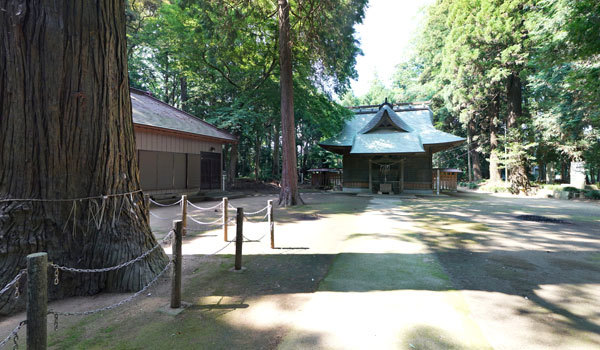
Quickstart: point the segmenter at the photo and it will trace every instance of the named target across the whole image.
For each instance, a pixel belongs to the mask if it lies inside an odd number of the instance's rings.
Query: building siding
[[[169,135],[160,134],[137,130],[136,131],[136,148],[140,150],[178,153],[195,154],[201,154],[201,152],[207,152],[222,153],[222,147],[221,143],[203,141]]]

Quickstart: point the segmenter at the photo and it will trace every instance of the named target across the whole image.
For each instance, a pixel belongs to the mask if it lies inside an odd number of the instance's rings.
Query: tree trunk
[[[187,81],[187,77],[183,76],[181,76],[180,81],[180,86],[181,92],[180,90],[181,102],[181,109],[187,112],[189,112],[189,110],[187,104],[188,99],[189,101],[188,88]]]
[[[148,250],[157,243],[149,227],[143,197],[139,189],[139,182],[127,71],[124,1],[120,0],[96,0],[92,4],[70,1],[31,1],[3,1],[0,16],[0,188],[0,287],[4,285],[26,266],[26,254],[47,251],[49,261],[65,266],[84,268],[110,267],[129,260]],[[48,295],[53,299],[64,296],[93,294],[102,291],[130,291],[142,289],[165,265],[168,259],[160,248],[141,261],[114,272],[86,274],[78,273],[60,273],[60,285],[51,287]],[[0,298],[0,312],[6,313],[23,305],[15,305],[8,292]],[[67,199],[115,194],[114,196],[68,201],[38,201],[26,199]],[[115,195],[134,191],[131,195]]]
[[[287,0],[278,0],[279,33],[280,73],[281,105],[282,150],[282,162],[283,160],[281,188],[279,199],[279,205],[290,206],[303,203],[298,190],[298,183],[296,150],[294,117],[293,94],[292,59],[290,36],[290,21],[289,16],[290,10],[290,6]]]
[[[254,170],[255,180],[259,182],[260,168],[260,150],[261,142],[259,134],[257,134],[255,144],[255,165]]]
[[[467,134],[467,157],[468,165],[467,163],[468,169],[467,167],[468,173],[468,178],[469,182],[473,182],[472,171],[471,161],[472,157],[471,140],[472,135],[471,134],[471,129],[472,128],[468,127]]]
[[[478,181],[482,179],[481,171],[481,167],[479,154],[476,150],[478,145],[475,143],[475,147],[471,146],[472,151],[471,153],[471,157],[473,177],[473,181]],[[475,126],[475,120],[471,119],[468,126],[470,131],[469,133],[471,137],[471,143],[473,135],[476,133]]]
[[[520,142],[517,135],[520,135],[520,129],[517,125],[521,118],[522,114],[522,84],[518,72],[514,72],[508,77],[507,96],[507,126],[509,133],[509,142]],[[512,157],[513,161],[510,171],[511,186],[514,192],[520,190],[516,187],[521,187],[527,192],[530,186],[530,185],[526,169],[526,160],[524,157],[516,155]]]
[[[490,136],[490,163],[489,167],[490,177],[491,182],[501,182],[501,175],[499,167],[498,146],[498,129],[497,125],[499,114],[499,95],[493,99],[492,104],[490,110],[490,121],[489,128]]]
[[[239,153],[238,150],[238,143],[234,143],[232,144],[231,145],[229,162],[229,169],[228,180],[231,185],[235,185],[235,180],[237,173],[237,166]]]
[[[280,177],[280,156],[279,152],[280,142],[279,144],[280,138],[280,131],[277,125],[274,125],[275,131],[274,141],[273,160],[273,178],[275,179],[279,179]]]

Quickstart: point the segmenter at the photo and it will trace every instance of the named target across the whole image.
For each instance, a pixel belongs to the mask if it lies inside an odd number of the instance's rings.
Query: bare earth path
[[[226,246],[218,255],[210,255],[225,246],[220,228],[199,232],[192,224],[184,245],[184,300],[192,304],[183,313],[173,316],[156,311],[168,303],[169,287],[167,278],[146,296],[127,306],[99,315],[61,321],[58,332],[49,331],[51,348],[60,349],[446,349],[600,349],[600,207],[597,203],[520,198],[504,198],[478,194],[459,194],[451,196],[407,198],[379,197],[372,198],[318,193],[303,194],[308,205],[299,208],[277,209],[276,250],[270,250],[267,235],[259,243],[244,243],[244,273],[231,273],[233,245]],[[55,309],[82,310],[120,300],[124,295],[102,295],[97,297],[71,299],[50,305]],[[262,208],[272,196],[235,199],[232,204],[253,211]],[[266,223],[246,223],[245,236],[256,240],[266,233]],[[518,215],[535,215],[564,220],[560,224],[519,220]],[[159,237],[169,230],[169,221],[153,219],[152,226]],[[178,208],[158,208],[152,212],[164,218],[177,216]],[[194,217],[202,221],[217,218],[220,212],[195,212]],[[18,315],[0,322],[1,335],[18,319]],[[215,203],[196,203],[206,207]]]

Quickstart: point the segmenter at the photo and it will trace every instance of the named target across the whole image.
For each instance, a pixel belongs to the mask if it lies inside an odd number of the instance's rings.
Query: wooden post
[[[436,186],[436,195],[439,196],[440,192],[440,170],[438,167],[437,171]]]
[[[227,197],[223,197],[223,204],[222,202],[223,208],[223,213],[222,218],[223,216],[223,227],[224,241],[228,241],[228,205],[229,207],[228,199]]]
[[[243,208],[239,207],[237,208],[236,227],[236,248],[235,263],[234,270],[241,270],[242,264],[242,253],[243,231],[243,218],[244,220]]]
[[[182,213],[181,211],[182,231],[182,235],[186,237],[187,231],[187,206],[188,208],[187,201],[187,195],[182,195],[181,203]]]
[[[370,159],[368,160],[369,172],[369,192],[372,193],[372,159]]]
[[[402,159],[401,162],[401,180],[400,187],[401,193],[404,192],[404,159]]]
[[[274,240],[274,215],[273,200],[269,200],[268,203],[268,219],[270,232],[271,242],[271,249],[275,249]]]
[[[47,347],[47,277],[48,272],[47,267],[48,261],[46,252],[31,254],[27,256],[27,312],[27,349],[34,350],[45,350]]]
[[[148,194],[144,194],[144,201],[146,213],[146,217],[150,220],[150,195]]]
[[[172,244],[173,268],[172,282],[171,295],[171,308],[181,308],[181,282],[182,278],[181,274],[182,270],[182,244],[183,228],[183,224],[181,220],[174,220],[173,223],[173,228],[175,236]]]

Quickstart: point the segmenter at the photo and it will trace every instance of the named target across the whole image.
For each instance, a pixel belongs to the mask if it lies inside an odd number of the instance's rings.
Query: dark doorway
[[[201,152],[201,189],[220,189],[221,165],[221,153],[205,152]]]

